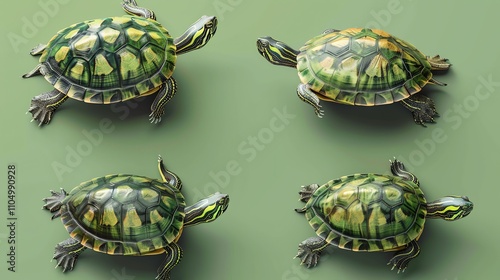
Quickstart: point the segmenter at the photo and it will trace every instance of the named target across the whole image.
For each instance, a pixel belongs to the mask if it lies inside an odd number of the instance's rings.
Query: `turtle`
[[[259,53],[272,64],[296,68],[301,82],[297,89],[297,94],[301,100],[313,106],[317,116],[321,118],[324,114],[319,100],[357,106],[375,106],[399,102],[411,112],[416,123],[422,125],[435,122],[434,118],[438,116],[433,100],[419,93],[425,84],[447,85],[433,78],[432,70],[447,70],[451,65],[448,60],[437,55],[432,57],[426,56],[411,44],[380,29],[360,28],[350,28],[342,30],[329,29],[307,41],[298,51],[281,42],[270,37],[262,37],[257,39],[257,48]]]
[[[179,37],[173,39],[166,28],[156,21],[156,17],[153,11],[138,6],[135,0],[123,0],[122,7],[129,15],[89,20],[77,23],[61,30],[46,44],[39,44],[29,53],[34,56],[40,55],[39,64],[30,72],[21,77],[26,78],[41,75],[55,87],[52,91],[35,96],[28,111],[33,116],[32,121],[39,121],[39,126],[49,124],[56,109],[69,98],[93,104],[111,104],[153,94],[157,94],[151,106],[150,122],[159,123],[164,112],[165,104],[175,95],[177,88],[176,81],[172,76],[178,55],[201,48],[215,35],[218,20],[215,16],[203,16],[190,27]]]
[[[162,179],[158,180],[142,176],[123,174],[114,174],[96,178],[82,183],[68,193],[63,189],[59,192],[51,191],[51,196],[45,198],[43,208],[53,213],[52,219],[60,217],[71,238],[56,244],[53,259],[57,260],[57,266],[61,267],[64,272],[73,270],[79,256],[85,249],[91,249],[97,252],[113,255],[144,256],[166,253],[166,259],[158,270],[158,275],[156,279],[170,279],[170,271],[182,259],[182,250],[177,242],[185,227],[214,221],[227,210],[230,196],[218,192],[190,206],[186,206],[184,197],[181,192],[182,184],[180,178],[174,173],[165,168],[163,160],[159,155],[158,160],[158,168]]]
[[[311,226],[316,232],[317,236],[309,238],[300,243],[296,257],[301,259],[301,263],[310,268],[317,266],[322,251],[331,245],[343,249],[358,252],[378,252],[397,251],[388,264],[402,272],[407,268],[408,263],[418,255],[420,251],[417,241],[422,233],[426,219],[439,218],[449,221],[454,221],[467,216],[473,209],[473,204],[467,196],[446,196],[431,202],[427,202],[421,189],[420,184],[416,176],[408,171],[402,162],[395,159],[389,163],[393,175],[385,175],[370,173],[345,176],[329,181],[323,185],[313,184],[302,187],[299,193],[301,201],[307,204],[302,208],[294,210],[299,213],[303,213]]]

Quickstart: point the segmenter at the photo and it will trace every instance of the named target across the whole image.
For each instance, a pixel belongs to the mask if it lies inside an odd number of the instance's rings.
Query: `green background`
[[[117,257],[86,251],[73,272],[64,274],[50,262],[55,244],[68,236],[59,220],[51,221],[50,214],[40,209],[49,190],[63,187],[67,190],[91,178],[113,173],[130,173],[157,178],[156,157],[161,153],[168,167],[182,178],[188,204],[216,190],[230,194],[231,202],[228,211],[215,222],[187,229],[180,240],[185,256],[172,273],[172,279],[277,279],[288,280],[321,279],[490,279],[498,277],[499,242],[497,218],[499,151],[498,117],[500,79],[497,31],[499,6],[492,1],[415,1],[407,0],[361,1],[285,1],[243,0],[139,1],[140,5],[153,9],[159,21],[176,37],[203,14],[219,16],[219,27],[216,35],[205,48],[179,57],[175,75],[180,90],[168,105],[162,123],[154,126],[148,122],[150,97],[115,106],[91,105],[70,100],[61,106],[50,125],[40,128],[25,115],[32,97],[52,88],[42,77],[23,80],[20,76],[33,68],[38,61],[27,53],[37,43],[48,41],[56,31],[81,20],[124,14],[118,1],[41,0],[37,1],[14,1],[5,6],[0,26],[2,97],[0,115],[2,138],[0,166],[0,225],[7,224],[7,164],[17,165],[17,273],[7,271],[7,226],[0,226],[1,279],[109,279],[118,280],[153,279],[164,256],[138,257]],[[441,118],[426,128],[414,124],[410,113],[399,105],[363,108],[323,103],[326,117],[318,119],[311,108],[296,97],[295,90],[299,81],[293,69],[271,65],[256,53],[256,37],[270,35],[298,48],[307,40],[328,28],[342,29],[361,26],[379,27],[413,44],[428,55],[439,54],[453,62],[452,70],[436,77],[448,87],[428,86],[422,91],[434,99]],[[439,220],[429,220],[420,243],[422,252],[401,275],[385,266],[392,253],[354,253],[331,248],[324,254],[318,267],[308,270],[293,259],[299,242],[315,234],[303,217],[292,210],[301,206],[297,193],[301,185],[324,182],[344,175],[361,172],[389,173],[389,161],[394,155],[405,162],[418,177],[429,201],[448,194],[468,195],[475,204],[474,212],[465,219],[452,223]],[[44,3],[52,3],[51,9],[43,9]],[[64,173],[54,168],[65,166]],[[107,129],[99,128],[103,121]]]

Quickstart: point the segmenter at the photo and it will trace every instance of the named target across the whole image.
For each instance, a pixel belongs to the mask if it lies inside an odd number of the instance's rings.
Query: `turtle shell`
[[[71,237],[81,242],[86,247],[96,251],[114,255],[141,255],[161,253],[166,245],[178,239],[183,229],[185,201],[179,190],[165,183],[145,177],[132,175],[110,175],[85,182],[74,188],[62,202],[61,213],[61,219]]]
[[[88,103],[107,104],[123,101],[152,93],[171,76],[174,70],[176,59],[176,47],[167,30],[156,21],[144,18],[131,16],[121,16],[86,21],[74,24],[58,32],[49,42],[40,59],[45,77],[56,89],[72,98]]]
[[[412,45],[381,30],[371,29],[352,28],[347,30],[327,32],[311,39],[301,48],[297,58],[297,68],[302,83],[309,85],[311,90],[318,93],[318,97],[324,100],[351,105],[370,106],[388,104],[402,100],[420,91],[423,86],[432,78],[431,67],[425,56]]]
[[[402,247],[411,241],[418,239],[424,227],[425,218],[427,211],[425,205],[426,201],[420,188],[412,182],[394,176],[373,174],[357,174],[330,181],[317,189],[307,203],[305,216],[318,235],[331,244],[341,248],[356,251],[385,251]]]

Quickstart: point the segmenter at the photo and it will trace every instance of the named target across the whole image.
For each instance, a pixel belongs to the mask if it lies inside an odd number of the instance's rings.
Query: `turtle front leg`
[[[403,250],[397,252],[393,258],[388,262],[388,265],[393,265],[391,270],[395,269],[393,268],[398,268],[398,273],[400,272],[404,272],[407,267],[409,262],[414,258],[417,257],[420,252],[420,249],[417,242],[414,240],[408,244]]]
[[[297,89],[297,93],[300,99],[305,102],[314,107],[316,115],[320,118],[322,118],[324,114],[323,110],[321,110],[321,105],[319,104],[320,100],[319,99],[314,92],[310,90],[308,86],[304,84],[300,84]]]
[[[68,96],[55,89],[52,91],[35,96],[31,101],[31,106],[28,111],[33,117],[32,121],[36,120],[39,122],[39,126],[50,123],[52,116],[54,112],[63,102],[67,100]]]
[[[47,46],[48,45],[43,44],[39,44],[37,45],[30,51],[30,55],[35,56],[41,55],[45,50]]]
[[[431,65],[431,70],[447,70],[450,68],[451,64],[448,62],[449,60],[445,58],[442,58],[438,55],[432,56],[434,57],[427,56],[427,60]]]
[[[134,15],[146,18],[150,18],[156,20],[155,13],[151,10],[141,7],[138,6],[136,1],[134,0],[123,0],[122,7],[128,14]]]
[[[158,274],[156,278],[154,279],[161,280],[166,280],[170,279],[170,272],[173,268],[173,267],[179,263],[182,257],[182,249],[175,243],[171,243],[165,248],[166,254],[167,256],[162,265],[158,270]]]
[[[175,95],[177,88],[175,80],[172,77],[166,81],[164,85],[161,86],[157,93],[157,95],[151,106],[151,114],[149,115],[151,123],[159,123],[164,112],[164,108],[166,104]]]
[[[315,267],[318,264],[321,253],[329,244],[326,241],[319,237],[312,237],[305,240],[299,244],[298,248],[298,252],[295,258],[301,258],[301,264],[305,264],[309,268]]]
[[[55,192],[52,190],[50,191],[52,195],[51,196],[44,199],[43,200],[45,203],[42,208],[43,209],[50,211],[52,213],[56,212],[52,217],[52,219],[56,218],[60,216],[60,209],[62,205],[62,201],[64,200],[67,195],[67,192],[63,189],[61,189],[60,193]]]
[[[409,97],[401,101],[404,107],[408,109],[412,113],[415,123],[419,124],[426,127],[425,123],[435,123],[434,117],[440,117],[435,108],[435,104],[434,104],[433,100],[424,95],[420,94],[416,94]]]
[[[55,247],[55,252],[53,258],[58,261],[56,267],[62,267],[63,272],[69,271],[73,269],[79,256],[86,248],[78,241],[72,238],[63,241],[59,243]]]
[[[410,172],[406,170],[404,164],[400,161],[398,161],[395,157],[394,160],[390,161],[390,166],[392,174],[396,176],[400,177],[406,180],[411,181],[419,186],[419,182],[416,176]]]

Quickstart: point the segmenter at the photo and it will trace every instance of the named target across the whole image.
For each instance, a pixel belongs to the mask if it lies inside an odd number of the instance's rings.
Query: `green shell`
[[[62,221],[71,237],[81,242],[81,244],[93,250],[113,255],[141,255],[161,252],[166,245],[178,239],[183,227],[185,202],[183,196],[179,190],[165,183],[145,177],[132,175],[109,175],[85,182],[72,190],[62,203],[61,212]]]
[[[427,211],[425,205],[426,201],[420,188],[412,182],[394,176],[373,174],[357,174],[330,181],[317,189],[306,205],[306,218],[319,236],[331,244],[341,248],[356,251],[385,251],[401,247],[413,240],[417,240],[423,229]]]
[[[297,67],[302,83],[309,85],[312,90],[319,94],[320,99],[351,105],[369,106],[388,104],[402,100],[420,91],[422,87],[432,78],[431,67],[425,56],[412,45],[381,30],[352,28],[340,31],[334,31],[317,36],[308,41],[300,50],[297,60]]]
[[[86,21],[72,25],[58,32],[49,42],[40,59],[40,63],[46,67],[45,77],[56,89],[72,98],[89,103],[106,104],[118,102],[150,94],[152,90],[164,83],[173,73],[176,60],[176,48],[167,30],[154,20],[131,16],[120,16]]]

